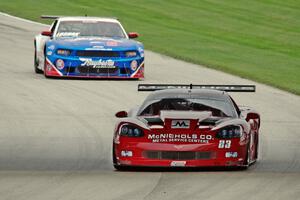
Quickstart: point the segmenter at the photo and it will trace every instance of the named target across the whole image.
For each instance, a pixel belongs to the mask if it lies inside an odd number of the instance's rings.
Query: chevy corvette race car
[[[35,51],[34,62],[34,68],[36,73],[43,73],[47,77],[71,77],[94,78],[123,78],[140,79],[144,78],[144,49],[143,44],[131,39],[139,36],[134,32],[127,34],[119,21],[113,18],[85,17],[69,17],[47,16],[42,16],[42,18],[51,19],[55,19],[49,30],[43,32],[35,37],[34,42]]]
[[[251,85],[165,85],[141,84],[137,87],[139,91],[156,91],[149,95],[141,106],[131,109],[128,113],[125,111],[121,111],[115,114],[119,119],[116,125],[113,138],[113,164],[116,169],[123,169],[131,166],[164,167],[206,167],[215,166],[226,167],[233,166],[241,168],[246,168],[257,160],[258,156],[258,150],[260,119],[260,115],[251,108],[243,106],[239,107],[227,92],[255,92],[255,86]]]

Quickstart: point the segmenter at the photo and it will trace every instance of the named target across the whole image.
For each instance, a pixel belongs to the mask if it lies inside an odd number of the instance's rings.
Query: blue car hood
[[[57,48],[64,48],[78,50],[94,49],[113,50],[117,51],[128,50],[135,50],[142,46],[142,44],[136,41],[128,39],[117,39],[92,37],[86,38],[82,37],[79,37],[75,38],[57,38],[53,39],[51,43]]]

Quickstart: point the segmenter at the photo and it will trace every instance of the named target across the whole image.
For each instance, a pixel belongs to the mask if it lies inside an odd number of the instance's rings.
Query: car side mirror
[[[50,31],[43,31],[41,34],[41,35],[51,37],[52,36],[52,32]]]
[[[248,112],[250,113],[247,113],[246,117],[246,121],[249,121],[251,119],[259,119],[259,115],[256,113]]]
[[[140,35],[136,32],[130,32],[129,34],[128,32],[128,37],[132,39],[135,38],[136,38]]]
[[[125,111],[120,111],[118,112],[114,115],[118,118],[124,118],[128,116],[128,113]]]

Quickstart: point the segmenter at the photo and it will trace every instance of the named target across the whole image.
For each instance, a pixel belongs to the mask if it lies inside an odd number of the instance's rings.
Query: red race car
[[[139,91],[155,91],[148,96],[142,105],[127,112],[121,111],[115,114],[119,119],[114,130],[113,145],[113,162],[115,169],[120,170],[131,166],[156,167],[201,167],[220,166],[224,167],[231,166],[246,168],[257,160],[258,154],[259,131],[260,123],[260,115],[252,109],[247,107],[239,107],[227,92],[255,92],[255,85],[173,85],[151,84],[141,84],[137,87]]]

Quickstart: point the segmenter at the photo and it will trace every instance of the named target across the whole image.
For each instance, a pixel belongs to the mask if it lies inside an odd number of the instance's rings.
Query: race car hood
[[[208,118],[212,116],[212,113],[208,111],[201,112],[189,111],[161,111],[160,114],[160,118],[164,121],[168,120],[169,119],[194,119],[200,121],[201,121]]]
[[[161,111],[159,116],[152,118],[147,117],[143,120],[147,121],[150,128],[155,129],[163,129],[161,128],[168,129],[194,129],[198,126],[200,122],[212,117],[212,113],[209,111],[200,111],[202,112],[196,111]]]
[[[214,117],[210,111],[161,111],[159,116],[143,116],[131,117],[120,119],[121,122],[126,122],[135,124],[145,129],[150,130],[156,130],[160,129],[161,130],[165,129],[166,130],[178,132],[195,130],[197,128],[210,130],[215,131],[224,127],[232,125],[242,125],[244,129],[247,133],[250,129],[248,123],[244,120],[238,118],[232,117]]]
[[[110,38],[92,37],[76,37],[72,38],[57,38],[53,39],[51,43],[55,46],[56,50],[58,48],[62,48],[80,50],[110,50],[115,51],[130,50],[134,50],[138,49],[140,45],[142,44],[138,42],[133,40],[127,39],[114,39]]]

